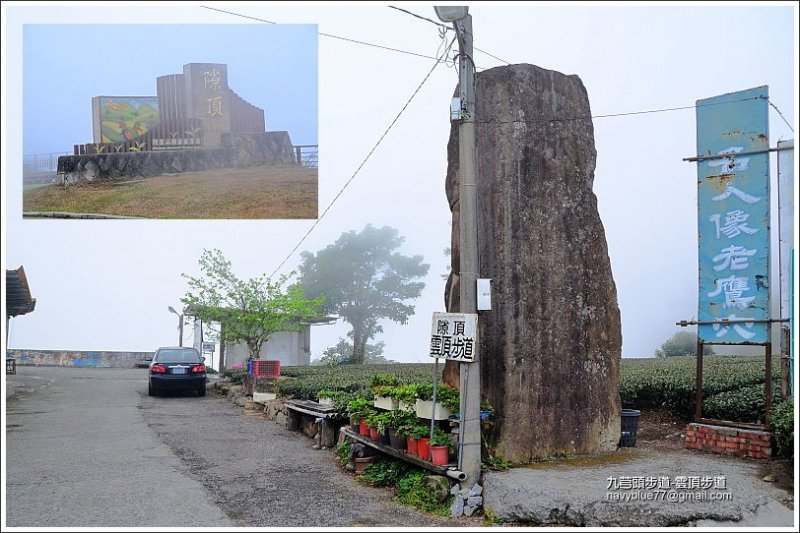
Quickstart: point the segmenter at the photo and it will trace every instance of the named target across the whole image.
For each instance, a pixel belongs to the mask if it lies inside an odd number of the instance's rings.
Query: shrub
[[[383,375],[377,381],[389,381],[393,379],[400,383],[430,383],[433,379],[432,375],[433,365],[426,363],[413,363],[409,364],[389,364],[343,365],[330,367],[324,366],[290,366],[281,368],[282,377],[291,379],[283,379],[277,383],[275,392],[283,396],[288,396],[298,399],[313,400],[317,398],[318,391],[326,389],[360,394],[368,399],[372,399],[374,394],[371,388],[371,381],[376,376]]]
[[[765,388],[763,384],[757,384],[713,395],[704,401],[704,416],[709,418],[742,422],[756,422],[763,423],[765,419],[765,404],[764,400]],[[779,398],[778,386],[772,388],[773,402],[777,402]]]
[[[336,449],[336,454],[339,459],[341,466],[345,466],[349,462],[352,445],[352,442],[347,439]]]
[[[424,471],[419,469],[413,469],[400,478],[397,482],[396,487],[396,497],[398,501],[411,507],[441,516],[449,516],[450,512],[450,506],[455,496],[451,496],[443,502],[439,502],[431,491],[424,483],[424,478],[429,474]]]
[[[794,408],[792,400],[786,400],[773,405],[770,414],[770,425],[775,438],[776,450],[776,455],[789,457],[793,456],[794,452],[793,444],[794,442]]]
[[[637,359],[622,359],[619,389],[623,408],[664,408],[687,420],[691,420],[694,412],[695,394],[695,379],[696,357],[677,357]],[[764,382],[764,356],[709,356],[704,358],[704,381],[703,388],[706,402],[716,394],[728,391],[734,391]],[[773,376],[779,376],[779,361],[773,361]]]
[[[408,463],[394,459],[385,459],[375,461],[366,467],[361,475],[356,479],[369,485],[383,487],[396,485],[401,478],[412,468]]]
[[[387,386],[393,387],[401,384],[399,379],[397,376],[386,374],[377,374],[371,379],[370,386],[374,388],[376,387]]]
[[[236,369],[232,368],[227,368],[223,375],[228,378],[234,383],[242,383],[246,374],[246,369],[242,369],[240,368]]]

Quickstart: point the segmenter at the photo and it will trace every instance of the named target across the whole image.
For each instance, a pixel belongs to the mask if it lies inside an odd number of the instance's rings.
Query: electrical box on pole
[[[477,311],[486,311],[491,310],[491,279],[487,278],[479,278],[477,281]]]

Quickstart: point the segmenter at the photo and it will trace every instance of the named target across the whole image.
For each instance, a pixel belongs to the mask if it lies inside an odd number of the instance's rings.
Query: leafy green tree
[[[226,260],[220,251],[204,250],[198,262],[203,276],[195,277],[181,274],[188,281],[189,289],[181,301],[185,307],[186,314],[192,315],[204,321],[221,323],[221,342],[246,343],[252,359],[258,359],[263,345],[273,333],[284,331],[298,331],[306,320],[321,316],[322,298],[312,299],[305,298],[301,286],[293,285],[283,290],[288,276],[283,276],[274,284],[265,274],[248,280],[239,279],[232,270],[230,261]]]
[[[321,358],[316,360],[312,361],[313,365],[335,366],[348,364],[352,363],[353,345],[344,338],[340,338],[337,344],[324,350]],[[366,343],[364,351],[364,364],[386,364],[398,362],[386,358],[382,355],[385,347],[385,343],[381,341],[375,344]]]
[[[385,318],[404,325],[414,312],[414,307],[406,302],[419,297],[425,286],[424,281],[416,281],[428,273],[429,265],[422,263],[422,255],[404,256],[394,251],[405,241],[395,229],[388,226],[376,228],[369,224],[360,232],[352,231],[342,234],[336,242],[315,253],[305,252],[301,253],[303,262],[299,269],[300,281],[307,297],[315,298],[321,296],[325,298],[324,311],[338,314],[353,327],[348,335],[353,341],[352,364],[363,364],[365,360],[365,348],[369,340],[382,331],[379,321]]]
[[[678,331],[669,339],[665,341],[655,353],[656,357],[689,356],[695,356],[697,349],[697,334],[692,331]],[[704,346],[703,355],[713,355],[715,350],[710,346]]]

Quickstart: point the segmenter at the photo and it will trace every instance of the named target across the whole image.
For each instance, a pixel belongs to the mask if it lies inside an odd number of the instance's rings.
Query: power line
[[[752,100],[761,99],[761,96],[757,96],[734,100],[726,102],[715,102],[704,104],[646,110],[595,115],[580,117],[559,118],[555,117],[530,120],[495,120],[491,119],[485,120],[477,120],[476,123],[490,124],[491,123],[498,124],[521,123],[530,124],[550,122],[564,122],[584,120],[589,120],[597,118],[606,118],[666,112],[693,109],[700,107],[719,105],[724,105]]]
[[[389,8],[397,10],[417,18],[431,23],[439,27],[444,29],[444,31],[454,31],[452,28],[442,23],[438,22],[405,9],[390,5]],[[507,61],[481,49],[473,45],[473,49],[483,53],[508,65],[512,64]]]
[[[793,133],[794,133],[794,129],[792,127],[781,112],[770,99],[768,99],[769,105],[772,106],[779,115],[783,120],[792,132]]]
[[[270,278],[274,276],[292,256],[295,252],[329,211],[336,201],[340,198],[344,191],[355,178],[380,145],[390,131],[394,126],[435,70],[442,60],[449,52],[455,38],[436,61],[401,109],[366,156],[362,161],[354,172],[320,215],[314,222],[309,229],[289,253],[281,262],[275,270],[270,274]]]
[[[388,7],[402,12],[417,18],[431,23],[435,25],[445,29],[447,31],[454,31],[450,27],[445,24],[438,22],[426,17],[417,14],[405,9],[390,5]]]
[[[431,56],[409,51],[377,44],[350,38],[322,32],[318,32],[318,35],[353,43],[385,50],[429,59],[433,59],[439,61],[437,57]],[[203,8],[240,17],[249,19],[270,24],[278,24],[277,22],[252,16],[225,10],[208,6],[200,6]]]
[[[483,50],[473,45],[473,49],[500,61],[508,65],[511,65],[511,63],[490,53]]]

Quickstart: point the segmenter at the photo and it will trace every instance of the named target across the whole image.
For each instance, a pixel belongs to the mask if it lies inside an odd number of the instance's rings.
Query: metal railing
[[[33,154],[23,156],[23,175],[27,175],[39,173],[52,172],[57,172],[58,157],[64,155],[71,155],[71,152],[57,152],[55,153]]]
[[[294,145],[295,153],[295,159],[297,163],[304,167],[314,168],[318,168],[318,145]]]

